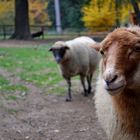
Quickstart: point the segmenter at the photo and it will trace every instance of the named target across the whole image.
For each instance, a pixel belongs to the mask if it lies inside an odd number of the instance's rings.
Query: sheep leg
[[[88,96],[88,92],[86,88],[85,81],[85,77],[84,76],[80,76],[82,87],[83,85],[84,95],[84,96]]]
[[[92,89],[91,83],[93,74],[91,74],[87,76],[88,89],[88,94],[90,94]]]
[[[68,86],[68,92],[66,98],[67,103],[69,100],[70,102],[72,98],[71,93],[71,79],[69,78],[70,79],[66,79]]]

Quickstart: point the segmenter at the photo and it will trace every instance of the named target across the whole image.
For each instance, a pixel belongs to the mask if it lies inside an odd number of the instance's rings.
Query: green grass
[[[27,91],[27,88],[25,86],[18,84],[14,85],[10,83],[7,79],[0,75],[0,91],[14,91],[18,90],[23,91]]]
[[[60,74],[56,63],[53,58],[52,54],[48,51],[48,48],[51,46],[50,45],[46,46],[40,46],[37,48],[36,48],[29,46],[23,48],[21,47],[17,48],[11,47],[13,48],[0,48],[0,67],[7,70],[8,71],[21,78],[23,80],[32,83],[41,88],[46,88],[48,93],[60,93],[61,96],[62,92],[63,94],[65,89],[59,86],[59,82],[60,84],[64,80]],[[7,80],[4,77],[0,76],[0,91],[14,91],[18,90],[23,91],[23,92],[29,90],[23,85],[11,85],[11,83]],[[11,96],[6,98],[10,99],[15,100],[18,98]]]
[[[19,98],[17,96],[13,95],[9,95],[4,98],[7,100],[13,100],[15,101]]]
[[[0,88],[3,86],[7,85],[8,83],[9,85],[9,81],[7,79],[0,75]]]
[[[28,90],[26,86],[19,84],[11,84],[10,81],[9,81],[4,77],[0,75],[0,94],[7,100],[14,100],[14,101],[18,99],[18,98],[22,96],[23,93],[25,92],[29,91]],[[21,92],[22,94],[18,95],[14,95],[14,94],[17,90],[20,94]]]

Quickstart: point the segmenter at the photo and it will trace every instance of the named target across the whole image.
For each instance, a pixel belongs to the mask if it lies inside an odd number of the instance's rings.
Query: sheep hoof
[[[86,97],[89,95],[86,93],[83,95]]]
[[[70,98],[66,98],[66,102],[71,102],[71,99]]]
[[[88,92],[82,92],[82,95],[86,97],[88,96]]]
[[[92,89],[93,88],[89,87],[87,92],[89,93],[87,94],[91,94],[92,93]]]
[[[88,96],[88,92],[84,92],[84,96],[87,97]]]
[[[87,88],[84,93],[84,96],[87,97],[89,93]]]
[[[91,94],[91,91],[88,91],[88,94]]]

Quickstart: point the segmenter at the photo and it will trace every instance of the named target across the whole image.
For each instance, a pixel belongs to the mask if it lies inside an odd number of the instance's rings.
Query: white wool
[[[95,41],[88,37],[85,36],[79,37],[69,41],[64,42],[69,46],[77,46],[75,45],[80,46],[90,46],[94,44],[95,43],[97,43]]]
[[[95,95],[94,99],[95,99],[96,112],[98,119],[98,120],[102,126],[106,133],[108,137],[108,140],[136,140],[133,136],[126,133],[121,130],[121,126],[117,117],[114,106],[112,102],[111,97],[104,88],[103,84],[103,80],[100,71],[100,73],[98,77],[98,81],[97,82]]]
[[[98,78],[96,86],[96,90],[94,98],[95,101],[96,113],[99,121],[106,133],[108,138],[108,140],[139,140],[139,138],[134,137],[134,135],[127,132],[123,129],[122,128],[122,123],[120,122],[119,121],[115,108],[114,103],[113,105],[112,99],[108,92],[104,89],[103,82],[102,74],[101,69],[102,65],[102,61],[101,60],[99,69],[100,71],[98,77]],[[134,76],[132,83],[138,83],[138,81],[140,78],[140,62],[137,70]],[[132,26],[125,29],[131,31],[133,32],[137,32],[135,33],[140,34],[140,27],[136,26]]]
[[[65,41],[58,41],[52,46],[56,48],[58,48],[64,46],[66,46],[70,48],[71,49],[66,52],[64,59],[69,58],[70,61],[65,64],[60,64],[61,69],[62,71],[62,75],[64,76],[71,77],[80,74],[81,72],[85,75],[88,75],[89,73],[93,73],[95,69],[98,65],[99,60],[99,56],[97,51],[90,46],[93,46],[96,42],[94,40],[88,37],[83,36],[81,37],[75,38],[75,39],[64,42]]]
[[[126,29],[130,31],[137,32],[140,36],[140,30],[139,26],[133,25],[131,25],[127,28]]]
[[[67,48],[63,57],[61,63],[59,63],[60,68],[62,76],[64,77],[67,82],[72,77],[78,75],[82,78],[86,80],[83,81],[87,80],[87,78],[91,78],[92,81],[92,75],[93,75],[95,71],[98,66],[99,61],[100,57],[99,53],[92,47],[96,42],[92,39],[88,37],[82,36],[84,37],[79,37],[72,40],[66,41],[58,41],[52,46],[53,50],[54,48],[56,49]],[[91,82],[89,85],[91,86]],[[82,83],[82,80],[81,81]]]

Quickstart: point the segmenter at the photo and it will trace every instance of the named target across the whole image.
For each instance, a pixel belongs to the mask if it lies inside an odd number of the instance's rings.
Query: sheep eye
[[[136,52],[140,52],[140,43],[137,43],[134,48],[135,53]]]
[[[140,46],[136,47],[134,49],[135,52],[140,52]]]
[[[101,55],[104,55],[104,51],[102,50],[100,50]]]

